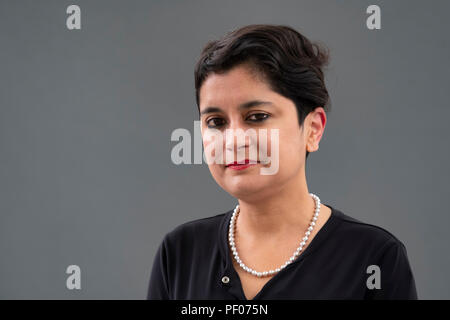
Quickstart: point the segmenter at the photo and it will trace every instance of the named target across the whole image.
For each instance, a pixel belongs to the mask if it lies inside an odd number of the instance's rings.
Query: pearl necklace
[[[234,237],[234,232],[236,219],[240,210],[239,203],[234,210],[230,221],[229,230],[229,243],[235,259],[241,268],[255,276],[260,277],[271,275],[277,273],[283,269],[288,265],[293,262],[300,253],[307,241],[311,232],[313,229],[317,220],[320,210],[320,201],[319,197],[314,194],[310,193],[315,201],[315,212],[311,222],[299,246],[291,257],[280,267],[273,270],[258,272],[246,266],[239,257],[237,250],[235,246]]]

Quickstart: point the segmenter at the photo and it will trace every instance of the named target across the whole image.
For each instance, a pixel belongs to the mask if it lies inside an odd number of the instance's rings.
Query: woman
[[[417,299],[415,283],[404,244],[385,229],[356,220],[328,204],[322,204],[320,198],[308,190],[305,172],[306,160],[310,152],[317,151],[326,123],[326,114],[329,110],[329,98],[322,69],[328,60],[328,52],[290,27],[275,25],[249,25],[226,34],[222,39],[210,42],[205,46],[195,70],[196,99],[199,110],[203,143],[210,171],[215,181],[238,201],[237,207],[224,213],[184,223],[165,235],[155,257],[148,290],[147,299]],[[246,132],[250,129],[260,132],[266,129],[266,144],[260,135],[229,135],[225,132]],[[251,149],[259,151],[256,157]],[[227,160],[221,162],[218,155]]]

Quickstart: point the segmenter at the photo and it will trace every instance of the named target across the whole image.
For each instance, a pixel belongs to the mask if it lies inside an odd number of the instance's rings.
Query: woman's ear
[[[325,126],[327,121],[326,117],[326,113],[322,107],[317,107],[313,112],[308,115],[308,117],[311,116],[308,123],[310,123],[309,131],[307,139],[308,140],[306,148],[308,152],[316,152],[319,148],[319,144],[324,132]]]
[[[309,144],[307,145],[306,150],[307,151],[310,153],[314,152],[318,150],[319,150],[319,145],[318,142],[315,148],[310,147],[312,148],[309,147]]]

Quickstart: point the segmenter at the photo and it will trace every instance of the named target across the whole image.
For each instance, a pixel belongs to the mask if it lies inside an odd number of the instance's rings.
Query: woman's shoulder
[[[211,239],[211,236],[217,236],[221,226],[227,214],[231,213],[231,210],[211,216],[187,221],[180,224],[170,230],[165,236],[165,240],[174,241],[191,241],[196,240],[203,241],[207,239]]]
[[[347,213],[335,208],[332,208],[334,217],[339,223],[338,234],[342,237],[344,241],[360,243],[361,244],[367,246],[379,247],[381,245],[386,245],[390,244],[395,245],[404,246],[403,242],[398,237],[393,234],[392,230],[382,225],[368,222],[356,217],[352,214]]]

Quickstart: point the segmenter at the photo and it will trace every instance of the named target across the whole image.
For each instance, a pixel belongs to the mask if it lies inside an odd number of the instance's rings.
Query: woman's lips
[[[233,165],[227,166],[228,169],[237,170],[242,170],[255,165],[257,164],[243,164],[241,165]]]
[[[245,163],[241,163],[239,164],[236,160],[234,163],[227,165],[226,164],[226,168],[228,168],[234,170],[242,170],[255,165],[259,162],[252,161],[250,162],[251,161],[247,159],[243,162]]]

